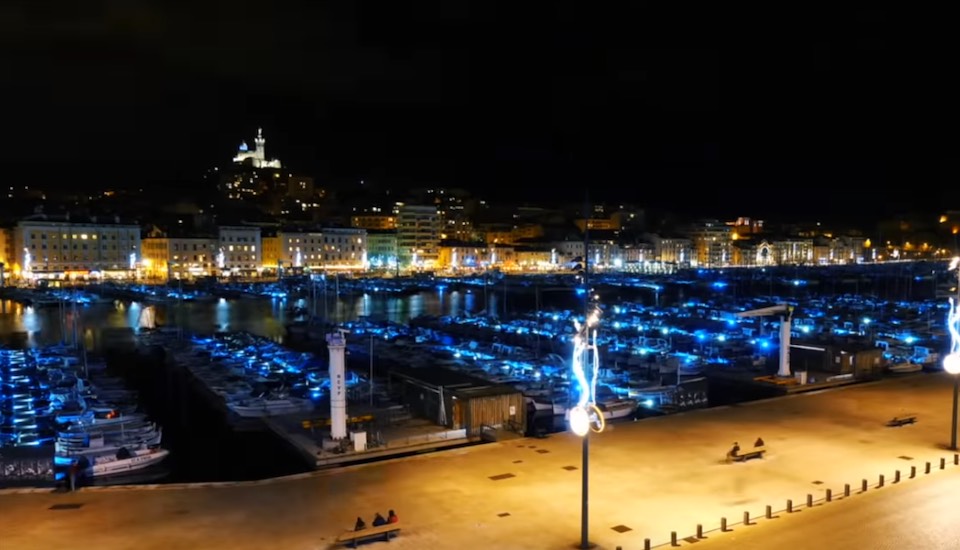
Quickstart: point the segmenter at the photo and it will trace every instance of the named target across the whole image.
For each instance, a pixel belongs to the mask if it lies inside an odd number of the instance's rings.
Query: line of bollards
[[[766,519],[776,519],[772,506],[766,504],[764,515]],[[720,517],[720,532],[730,531],[727,517]],[[670,534],[670,544],[674,547],[680,546],[677,532],[673,530]],[[744,511],[742,524],[746,526],[754,524],[749,511]],[[696,524],[696,539],[705,539],[703,524]],[[861,479],[860,493],[868,492],[870,485],[868,479]],[[851,484],[845,483],[843,490],[843,498],[851,497],[852,489]],[[786,512],[791,513],[795,512],[793,499],[786,499]],[[832,502],[834,497],[832,489],[826,488],[824,502]],[[814,495],[807,493],[806,498],[806,507],[811,509],[814,505]],[[886,479],[884,474],[879,474],[876,487],[881,488],[885,486]],[[928,461],[924,465],[924,474],[930,474],[934,467],[932,462]],[[899,483],[902,478],[901,470],[895,470],[893,479],[893,483]],[[939,470],[945,470],[947,463],[947,457],[941,457],[939,463]],[[650,538],[644,538],[644,550],[651,550],[652,544]],[[911,466],[909,478],[915,478],[917,474],[917,466]],[[953,455],[953,465],[960,465],[960,453]]]

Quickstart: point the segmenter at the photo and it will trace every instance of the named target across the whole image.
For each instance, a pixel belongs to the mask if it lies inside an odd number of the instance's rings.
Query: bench
[[[909,415],[907,416],[899,417],[895,417],[886,423],[888,427],[901,427],[905,425],[910,424],[916,423],[917,419],[916,415]]]
[[[336,542],[346,544],[351,547],[355,548],[358,543],[374,539],[384,540],[389,542],[390,538],[398,535],[400,528],[398,523],[390,523],[380,526],[370,527],[357,531],[349,531],[344,533],[338,537]]]
[[[736,454],[728,453],[728,459],[732,461],[740,461],[740,462],[748,460],[752,458],[762,458],[766,450],[765,446],[756,447],[742,448]]]

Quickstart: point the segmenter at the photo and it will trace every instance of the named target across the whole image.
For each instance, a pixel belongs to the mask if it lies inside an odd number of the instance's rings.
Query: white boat
[[[88,441],[58,438],[55,442],[55,453],[61,456],[75,457],[83,455],[95,455],[116,452],[123,448],[134,449],[153,447],[159,445],[162,440],[162,431],[158,430],[150,434],[133,436],[126,438],[106,439],[101,435],[97,437],[91,437]]]
[[[904,362],[888,366],[888,370],[892,373],[896,373],[900,374],[907,373],[912,373],[922,371],[923,365],[918,363]]]
[[[83,472],[89,477],[100,477],[139,470],[158,464],[169,455],[169,450],[158,448],[148,449],[114,453],[91,457],[84,457],[89,464]]]
[[[228,407],[235,413],[241,417],[250,418],[269,416],[274,416],[298,413],[305,413],[313,410],[314,405],[310,400],[298,398],[289,397],[281,399],[265,398],[257,398],[237,401],[232,403],[228,403]]]
[[[606,421],[627,417],[633,414],[637,409],[639,405],[638,400],[627,398],[618,398],[604,401],[596,404],[601,411]]]

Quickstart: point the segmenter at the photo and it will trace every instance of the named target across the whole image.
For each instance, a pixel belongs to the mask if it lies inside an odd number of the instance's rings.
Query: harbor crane
[[[779,368],[777,376],[782,377],[791,377],[790,360],[791,330],[791,325],[794,306],[787,304],[778,304],[778,305],[735,313],[737,317],[745,318],[754,317],[760,317],[780,314],[780,349]]]

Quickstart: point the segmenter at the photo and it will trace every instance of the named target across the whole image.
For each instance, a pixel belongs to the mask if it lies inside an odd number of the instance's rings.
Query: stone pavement
[[[557,434],[543,440],[523,439],[259,482],[200,486],[161,486],[145,488],[86,488],[75,494],[0,491],[0,531],[3,550],[63,548],[134,549],[324,549],[361,514],[369,523],[375,511],[397,510],[404,532],[389,544],[389,548],[522,549],[571,548],[579,539],[581,443],[571,434]],[[671,530],[681,538],[693,535],[698,523],[708,532],[719,528],[721,516],[736,524],[746,511],[759,516],[767,505],[783,510],[787,498],[802,505],[808,493],[821,500],[828,488],[837,496],[849,482],[855,494],[863,478],[875,485],[881,473],[890,482],[899,468],[906,484],[911,465],[922,475],[927,461],[937,470],[941,456],[953,470],[954,453],[944,450],[949,438],[952,382],[946,374],[922,375],[610,426],[591,440],[591,539],[602,549],[639,549],[648,537],[654,546],[668,544]],[[734,440],[748,447],[760,435],[770,451],[766,459],[728,465],[723,457]],[[906,412],[918,414],[919,423],[899,428],[884,427],[888,419]],[[79,509],[49,510],[56,504],[80,504]]]

